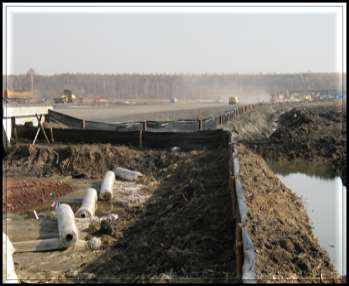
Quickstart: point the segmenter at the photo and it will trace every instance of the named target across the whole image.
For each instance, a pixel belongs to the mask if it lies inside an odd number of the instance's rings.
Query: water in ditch
[[[274,172],[285,185],[299,196],[301,197],[309,215],[314,234],[316,235],[322,248],[328,252],[329,256],[336,268],[337,272],[341,275],[346,275],[346,188],[339,177],[336,177],[323,165],[300,161],[291,162],[289,161],[267,162]]]

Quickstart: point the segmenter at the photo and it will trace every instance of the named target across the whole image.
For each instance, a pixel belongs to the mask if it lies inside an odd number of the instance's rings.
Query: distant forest
[[[38,75],[32,72],[27,74],[19,75],[11,75],[7,77],[3,76],[4,87],[17,90],[30,90],[33,82],[34,98],[44,98],[49,99],[61,95],[64,89],[71,89],[76,95],[84,97],[93,96],[99,96],[103,98],[125,99],[134,98],[170,98],[175,97],[181,99],[204,98],[222,98],[235,95],[242,97],[256,97],[260,98],[269,97],[270,94],[278,91],[308,89],[337,89],[341,90],[342,86],[341,74],[331,73],[276,74],[261,74],[251,75],[229,74],[176,75],[156,74],[116,74],[112,75],[102,74],[60,74],[48,76]],[[346,82],[346,78],[342,82]]]

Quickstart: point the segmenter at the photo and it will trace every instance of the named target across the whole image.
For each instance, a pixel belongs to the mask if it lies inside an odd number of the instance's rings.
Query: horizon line
[[[227,75],[281,75],[285,75],[308,74],[346,74],[346,72],[335,71],[327,72],[323,72],[310,71],[306,72],[280,72],[282,73],[274,72],[266,72],[244,73],[235,72],[227,73],[212,72],[194,73],[165,73],[167,72],[159,73],[153,73],[129,72],[106,73],[86,72],[65,72],[49,74],[33,73],[37,76],[46,76],[69,75],[157,75],[180,76],[198,76]],[[3,74],[3,76],[20,76],[28,74],[26,73],[18,73],[14,74]]]

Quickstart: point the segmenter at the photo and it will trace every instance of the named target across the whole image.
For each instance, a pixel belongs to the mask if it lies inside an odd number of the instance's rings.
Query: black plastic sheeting
[[[198,131],[199,129],[199,121],[197,120],[178,120],[176,121],[147,121],[147,131],[158,132],[187,132]]]
[[[85,127],[86,129],[101,130],[106,130],[125,131],[138,131],[143,129],[143,123],[141,122],[136,122],[116,123],[99,122],[95,121],[85,121]]]
[[[48,111],[48,115],[49,121],[58,122],[62,123],[68,126],[68,127],[77,128],[81,128],[83,120],[82,120],[78,118],[61,113],[54,111],[53,111],[49,109]]]
[[[217,128],[217,125],[220,123],[217,123],[215,118],[209,118],[211,119],[206,119],[202,120],[202,129],[205,130],[213,130]]]
[[[96,144],[100,143],[105,144],[120,144],[138,146],[139,144],[139,137],[140,131],[131,131],[121,132],[109,130],[97,130],[77,128],[52,128],[52,132],[55,143],[78,144]],[[37,127],[31,127],[19,125],[16,126],[17,130],[17,137],[19,141],[32,141],[37,131]],[[46,142],[42,132],[40,132],[37,139],[37,142]],[[44,128],[45,132],[50,139],[50,128]]]
[[[153,148],[165,148],[178,147],[185,149],[207,148],[212,149],[220,147],[228,141],[229,132],[220,129],[195,132],[163,132],[137,131],[122,131],[122,132],[111,130],[99,130],[76,128],[78,129],[62,128],[43,128],[50,139],[51,130],[55,143],[78,144],[80,143],[85,144],[107,143],[117,145],[129,145],[139,147],[139,146]],[[18,142],[32,142],[37,132],[37,127],[18,125],[17,127],[17,134]],[[36,142],[46,142],[42,132],[40,132]]]
[[[200,121],[199,119],[193,120],[187,120],[181,119],[174,121],[155,121],[133,122],[112,123],[95,121],[85,120],[80,119],[55,111],[49,110],[48,116],[50,121],[60,122],[72,128],[82,128],[98,130],[103,130],[132,131],[144,130],[154,132],[190,132],[202,130],[215,130],[222,122],[223,124],[232,119],[236,111],[236,108],[229,111],[227,111],[223,114],[216,117],[205,118]]]

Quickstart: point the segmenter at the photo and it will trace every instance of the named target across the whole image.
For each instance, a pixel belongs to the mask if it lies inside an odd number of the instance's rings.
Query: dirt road
[[[149,120],[166,120],[189,119],[194,119],[211,117],[232,109],[231,105],[219,103],[182,103],[180,102],[175,104],[167,103],[140,104],[134,105],[112,105],[90,106],[86,105],[82,106],[72,106],[66,105],[56,106],[55,110],[69,115],[88,120],[111,122],[138,121]]]

